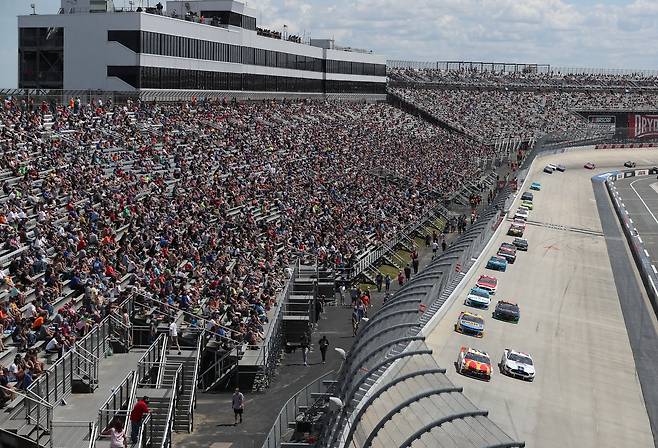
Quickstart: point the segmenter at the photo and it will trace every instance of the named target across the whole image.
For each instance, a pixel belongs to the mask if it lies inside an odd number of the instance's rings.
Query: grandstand
[[[650,73],[579,74],[535,64],[442,63],[425,64],[389,63],[366,51],[340,49],[328,40],[309,41],[256,27],[255,11],[238,1],[168,2],[165,8],[118,12],[107,2],[81,1],[55,15],[19,16],[19,87],[39,90],[6,92],[0,117],[0,252],[3,346],[0,360],[6,380],[0,414],[0,446],[79,447],[109,446],[106,430],[118,420],[126,427],[137,397],[150,396],[151,414],[141,422],[139,447],[172,447],[174,434],[194,432],[197,394],[233,388],[261,393],[271,386],[284,351],[298,350],[318,322],[317,303],[333,304],[340,287],[373,289],[382,273],[402,275],[420,246],[428,259],[431,244],[450,243],[410,283],[407,275],[388,303],[361,325],[340,369],[316,383],[306,405],[292,405],[293,416],[279,426],[312,430],[269,434],[264,446],[480,446],[525,446],[468,398],[468,390],[454,385],[424,341],[428,321],[441,317],[442,307],[502,221],[508,198],[517,184],[516,171],[534,145],[557,141],[593,142],[644,137],[643,131],[628,136],[625,124],[658,109],[658,75]],[[373,102],[326,101],[332,94],[353,94]],[[171,321],[180,328],[180,351],[167,336]],[[52,62],[43,74],[29,65],[34,57]]]

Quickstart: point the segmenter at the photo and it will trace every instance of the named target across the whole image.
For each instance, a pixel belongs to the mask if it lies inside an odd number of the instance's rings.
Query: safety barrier
[[[127,417],[130,411],[130,402],[137,383],[135,371],[131,371],[113,391],[106,401],[100,406],[98,414],[98,426],[101,431],[107,429],[112,421],[118,416],[123,416],[123,428],[127,427]]]

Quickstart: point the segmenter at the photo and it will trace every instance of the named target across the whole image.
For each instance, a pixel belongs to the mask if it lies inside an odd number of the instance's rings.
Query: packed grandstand
[[[238,345],[257,346],[263,342],[267,313],[276,305],[286,281],[286,269],[298,259],[316,260],[321,266],[339,271],[352,266],[373,248],[381,245],[462,189],[465,182],[482,174],[480,160],[493,160],[500,156],[495,139],[520,137],[529,142],[551,133],[593,135],[591,124],[574,110],[656,109],[658,78],[646,76],[574,75],[435,70],[403,68],[389,70],[389,93],[439,121],[434,125],[413,113],[383,102],[304,100],[235,101],[200,98],[177,104],[131,101],[116,104],[100,96],[86,103],[73,98],[64,104],[19,96],[4,98],[0,119],[0,226],[2,282],[0,313],[2,361],[8,383],[23,391],[48,368],[47,352],[66,351],[111,312],[122,318],[127,311],[116,307],[128,290],[137,289],[166,314],[174,316],[180,309],[206,320],[208,329]],[[16,397],[3,389],[5,403]]]

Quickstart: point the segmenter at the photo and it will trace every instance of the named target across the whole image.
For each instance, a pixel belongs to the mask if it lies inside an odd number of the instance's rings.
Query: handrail
[[[91,356],[93,361],[98,361],[99,357],[95,355],[83,347],[81,346],[74,346],[73,351],[77,351],[78,349],[82,349],[87,355]],[[92,361],[90,360],[89,360],[90,362]],[[81,354],[80,356],[82,356]]]
[[[136,377],[136,371],[132,369],[124,378],[114,390],[112,394],[107,399],[99,408],[98,424],[101,430],[105,429],[111,420],[108,418],[107,425],[103,418],[103,413],[114,412],[115,415],[120,415],[122,411],[122,402],[121,397],[118,405],[118,409],[115,401],[111,410],[110,405],[110,401],[114,401],[117,391],[122,391],[125,386],[129,385],[125,398],[127,399],[126,408],[128,412],[131,408],[131,404],[132,395],[136,389],[137,380]],[[126,427],[127,421],[124,421],[124,428]]]
[[[128,428],[128,423],[130,412],[133,408],[133,404],[135,401],[138,382],[138,376],[136,371],[133,371],[135,374],[134,380],[132,384],[128,402],[126,415],[124,419],[124,428]]]
[[[171,437],[171,428],[173,425],[173,419],[172,413],[174,412],[175,404],[175,400],[177,400],[179,378],[181,377],[182,369],[182,364],[179,364],[173,379],[173,387],[174,389],[171,395],[169,406],[169,408],[165,422],[165,429],[160,447],[165,448],[167,447],[167,440],[168,436]]]
[[[32,398],[27,395],[17,391],[13,389],[8,388],[4,386],[0,385],[0,389],[2,389],[16,394],[26,399],[31,401],[35,401],[39,404],[45,406],[50,409],[54,409],[54,406],[47,402],[42,399],[39,396],[35,394],[36,398]],[[29,390],[26,392],[30,392]]]
[[[159,387],[161,385],[163,378],[166,362],[167,351],[168,339],[170,338],[165,337],[164,342],[163,349],[160,355],[158,374],[157,376],[156,383]]]
[[[158,350],[164,351],[163,347],[166,343],[166,334],[162,333],[158,337],[151,345],[142,356],[137,363],[138,367],[138,376],[137,381],[140,382],[144,379],[145,374],[142,370],[142,366],[147,365],[151,365],[156,361],[150,361],[151,355]],[[161,358],[161,353],[157,353],[158,357]]]
[[[201,356],[202,346],[202,342],[205,336],[205,331],[198,336],[197,345],[197,352],[194,367],[192,379],[192,387],[190,397],[190,402],[188,406],[188,415],[192,420],[193,410],[196,405],[196,398],[197,378]]]
[[[94,448],[96,444],[96,439],[98,438],[99,430],[99,429],[96,423],[92,422],[92,425],[90,433],[90,439],[89,443],[88,448]]]
[[[158,305],[173,309],[177,312],[181,312],[185,315],[187,315],[196,319],[199,321],[203,322],[204,326],[210,320],[200,315],[195,314],[188,311],[182,310],[173,306],[163,302],[164,303],[158,303]],[[216,324],[220,327],[226,330],[240,335],[244,335],[244,333],[235,330],[220,324]],[[220,335],[217,333],[211,332],[218,336],[228,340],[237,344],[239,342],[229,337]],[[144,308],[148,306],[147,305],[139,303],[134,304]],[[157,313],[166,314],[161,311],[156,309],[152,311]],[[142,296],[149,300],[153,300],[153,299],[143,294]]]
[[[141,423],[139,435],[137,443],[133,446],[140,448],[150,446],[150,441],[152,437],[152,431],[149,432],[148,440],[144,440],[144,435],[146,431],[146,425],[148,424],[152,426],[151,418],[152,420],[152,416],[149,412],[144,418]],[[132,433],[131,436],[132,438]]]

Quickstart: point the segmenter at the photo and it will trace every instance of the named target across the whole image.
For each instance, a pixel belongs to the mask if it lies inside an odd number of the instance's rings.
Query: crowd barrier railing
[[[330,371],[309,384],[292,396],[284,405],[279,413],[264,442],[261,448],[278,448],[285,437],[286,434],[292,432],[288,426],[289,422],[293,422],[299,414],[299,410],[301,406],[310,407],[316,400],[314,394],[323,392],[325,387],[323,382],[334,376],[335,372]]]

